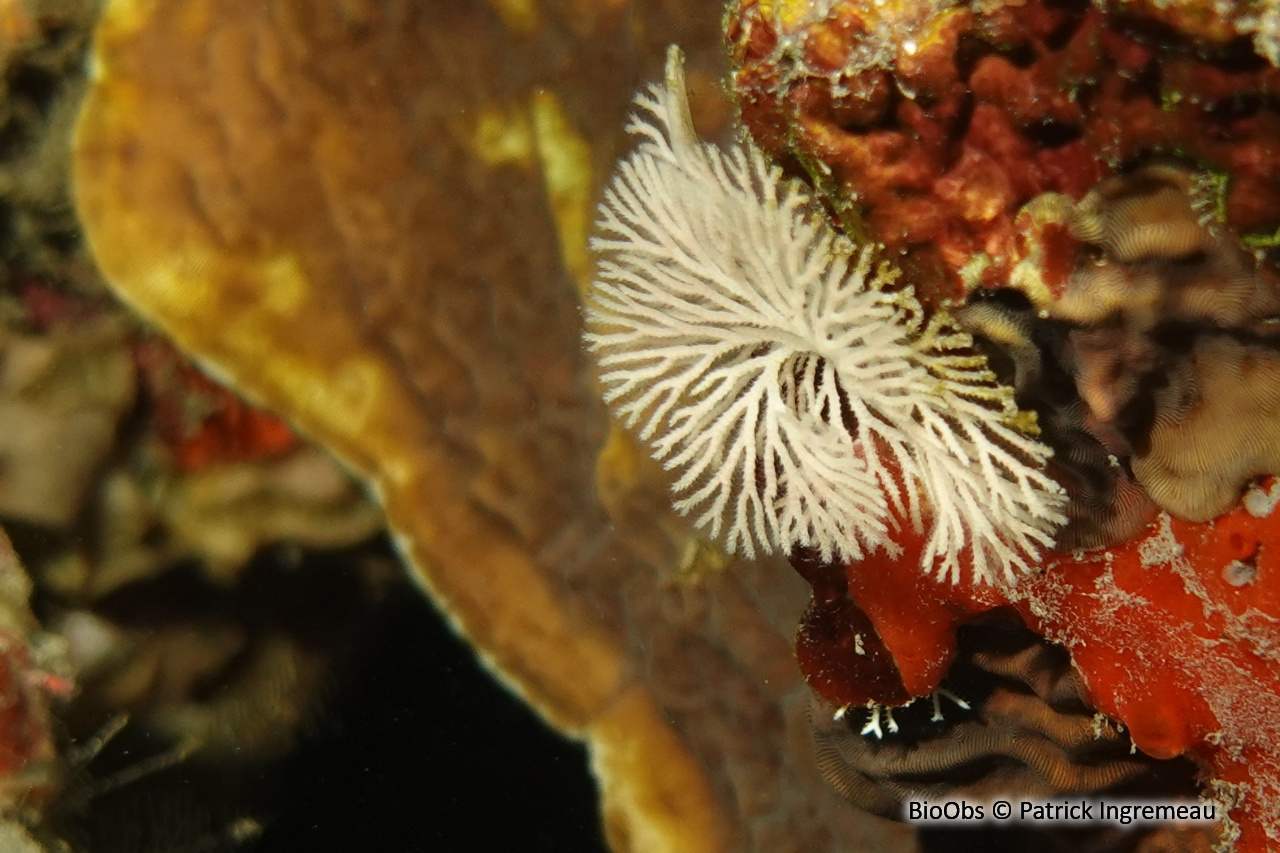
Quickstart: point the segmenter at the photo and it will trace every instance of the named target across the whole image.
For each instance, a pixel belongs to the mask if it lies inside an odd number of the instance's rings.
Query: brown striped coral
[[[1280,277],[1246,251],[1212,216],[1206,178],[1184,168],[1153,166],[1103,183],[1072,208],[1066,218],[1071,232],[1094,249],[1095,255],[1082,257],[1061,295],[1046,309],[1049,317],[1072,324],[1064,350],[1078,393],[1089,409],[1095,430],[1104,438],[1113,431],[1123,436],[1129,447],[1112,446],[1122,456],[1131,456],[1134,476],[1159,506],[1182,518],[1205,521],[1231,508],[1254,477],[1280,472],[1280,433],[1276,428],[1280,386],[1275,322],[1280,314]]]
[[[1156,393],[1156,412],[1146,449],[1134,454],[1133,471],[1157,503],[1178,517],[1200,521],[1211,519],[1236,505],[1249,482],[1260,475],[1280,473],[1280,353],[1269,347],[1245,344],[1219,335],[1199,339],[1170,378],[1169,386]]]
[[[1205,521],[1231,508],[1253,478],[1280,471],[1275,445],[1277,321],[1280,316],[1280,275],[1241,245],[1214,216],[1214,196],[1208,175],[1168,164],[1148,166],[1104,182],[1075,204],[1060,196],[1036,199],[1080,243],[1064,283],[1045,300],[1037,316],[1029,299],[1009,292],[977,293],[956,313],[983,342],[1011,364],[1012,378],[1027,404],[1034,406],[1072,496],[1069,525],[1058,544],[1065,548],[1120,542],[1151,518],[1141,507],[1148,500],[1182,518]]]
[[[1159,164],[1105,181],[1083,198],[1066,216],[1066,224],[1076,238],[1101,250],[1092,266],[1080,263],[1064,291],[1050,306],[1051,316],[1089,326],[1115,317],[1136,331],[1147,333],[1159,323],[1179,322],[1208,325],[1250,333],[1266,333],[1274,328],[1273,320],[1280,311],[1280,285],[1274,272],[1250,255],[1214,216],[1214,199],[1210,176],[1184,168]]]

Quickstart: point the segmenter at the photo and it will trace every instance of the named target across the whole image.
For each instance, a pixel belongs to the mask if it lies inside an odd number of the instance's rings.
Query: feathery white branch
[[[641,145],[621,163],[604,196],[592,245],[599,263],[587,311],[587,344],[598,360],[608,404],[676,475],[676,507],[730,552],[754,554],[807,546],[830,558],[860,559],[867,551],[889,546],[901,524],[930,525],[922,567],[957,580],[966,551],[975,576],[984,580],[1026,569],[1062,522],[1063,490],[1043,472],[1050,450],[1011,425],[1017,413],[1010,390],[999,386],[966,335],[940,319],[927,324],[911,288],[892,288],[897,272],[836,232],[797,182],[784,180],[749,141],[722,149],[699,143],[690,121],[680,51],[671,48],[665,85],[655,85],[636,99],[641,111],[627,125]]]

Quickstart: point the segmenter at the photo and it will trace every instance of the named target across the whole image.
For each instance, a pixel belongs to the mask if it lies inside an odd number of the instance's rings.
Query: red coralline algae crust
[[[61,695],[64,699],[71,689],[64,679],[39,672],[32,662],[24,638],[10,636],[7,631],[0,631],[0,640],[4,645],[0,655],[0,802],[19,802],[30,807],[47,799],[54,791],[53,769],[55,756],[48,708],[50,696]]]
[[[170,450],[179,469],[190,472],[203,469],[213,464],[256,461],[280,457],[298,446],[299,440],[289,426],[274,415],[253,406],[211,380],[180,356],[167,342],[153,338],[139,342],[135,349],[135,357],[153,405],[153,423],[160,441]]]
[[[300,442],[290,427],[279,418],[248,403],[203,374],[160,337],[141,338],[134,347],[135,361],[152,405],[153,426],[161,443],[171,451],[175,463],[181,471],[194,472],[214,464],[257,461],[280,457],[297,447]],[[28,322],[36,331],[83,320],[107,309],[84,297],[71,295],[36,277],[20,281],[16,288]]]
[[[1264,850],[1280,838],[1280,696],[1280,529],[1268,515],[1255,515],[1242,507],[1207,523],[1183,522],[1163,514],[1142,538],[1102,552],[1053,558],[1040,572],[1007,589],[941,582],[903,570],[897,558],[883,556],[847,567],[848,600],[837,614],[814,601],[796,640],[801,663],[813,687],[837,705],[903,704],[903,697],[928,695],[938,685],[955,655],[955,627],[983,612],[1011,607],[1031,629],[1068,648],[1098,710],[1126,725],[1136,747],[1155,757],[1195,756],[1210,773],[1212,794],[1235,806],[1230,815],[1239,829],[1238,851]],[[839,619],[852,612],[859,616],[841,630]],[[856,635],[865,655],[850,654]]]
[[[1280,840],[1280,655],[1280,531],[1266,509],[1260,518],[1241,507],[1205,524],[1162,517],[1147,537],[1082,559],[1060,558],[1015,591],[1015,605],[1031,627],[1067,647],[1087,682],[1096,707],[1127,725],[1135,745],[1158,758],[1190,753],[1208,768],[1219,797],[1238,804],[1231,814],[1242,832],[1236,850],[1263,850]]]
[[[0,530],[0,808],[8,818],[22,810],[39,809],[52,798],[58,789],[58,766],[50,707],[55,699],[66,700],[74,689],[67,675],[44,670],[36,658],[42,658],[44,667],[52,664],[65,672],[65,666],[54,646],[42,634],[30,610],[30,581],[19,562],[5,533]]]
[[[21,302],[28,322],[36,331],[44,331],[60,325],[77,321],[94,315],[99,309],[87,300],[70,296],[38,277],[27,277],[17,282],[13,288]]]
[[[1239,234],[1272,234],[1280,223],[1279,70],[1255,54],[1244,35],[1229,40],[1227,25],[1190,27],[1189,20],[1205,20],[1205,10],[1178,3],[1177,30],[1145,4],[1114,4],[1126,14],[1083,2],[1016,2],[956,5],[944,2],[812,3],[819,11],[795,12],[796,3],[742,0],[729,17],[728,35],[736,67],[734,83],[747,129],[769,154],[803,164],[848,227],[905,254],[900,263],[922,290],[938,297],[960,294],[962,284],[1003,284],[1026,251],[1016,219],[1019,209],[1038,194],[1057,191],[1076,199],[1117,169],[1151,157],[1176,156],[1228,176],[1224,212],[1227,223]]]

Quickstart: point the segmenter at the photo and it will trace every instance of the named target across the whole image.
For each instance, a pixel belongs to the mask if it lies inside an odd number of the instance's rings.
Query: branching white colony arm
[[[860,559],[868,550],[893,546],[893,536],[904,525],[930,529],[921,568],[958,580],[965,562],[984,581],[1026,570],[1063,521],[1064,493],[1043,471],[1050,450],[1012,425],[1018,413],[1009,389],[999,386],[967,336],[939,317],[927,323],[910,287],[893,288],[896,271],[835,231],[800,184],[784,179],[749,141],[722,149],[700,143],[690,121],[680,52],[670,49],[665,86],[655,85],[636,99],[640,109],[627,126],[642,142],[620,165],[604,196],[592,245],[599,261],[587,314],[587,345],[597,358],[610,406],[676,475],[676,507],[731,552],[753,554],[808,546],[826,558]]]

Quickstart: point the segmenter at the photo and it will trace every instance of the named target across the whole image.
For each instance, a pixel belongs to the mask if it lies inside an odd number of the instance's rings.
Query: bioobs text
[[[912,823],[921,822],[981,821],[986,819],[985,805],[969,803],[963,800],[948,800],[941,803],[931,803],[922,799],[921,801],[908,801],[905,805],[907,821]]]
[[[903,817],[911,824],[961,824],[987,821],[1044,824],[1092,824],[1105,823],[1123,827],[1135,824],[1168,824],[1213,823],[1221,816],[1220,804],[1214,801],[1152,800],[1108,801],[1083,798],[1068,798],[1045,800],[1010,797],[980,803],[959,799],[935,801],[913,800],[903,804]]]

